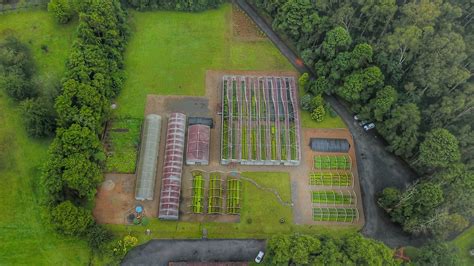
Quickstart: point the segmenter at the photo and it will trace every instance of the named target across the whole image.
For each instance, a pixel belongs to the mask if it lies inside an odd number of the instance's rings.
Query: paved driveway
[[[137,247],[130,251],[122,262],[122,265],[166,265],[171,261],[177,262],[180,261],[197,261],[201,262],[222,261],[253,261],[260,250],[265,250],[265,240],[229,240],[153,240],[143,245]]]

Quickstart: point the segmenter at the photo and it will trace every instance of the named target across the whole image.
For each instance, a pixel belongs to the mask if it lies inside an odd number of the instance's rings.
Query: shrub
[[[310,94],[306,94],[300,99],[301,101],[301,108],[306,111],[310,111],[312,106],[312,95]]]
[[[138,239],[137,238],[130,235],[128,235],[123,238],[123,240],[118,240],[113,246],[113,254],[119,258],[123,258],[127,253],[130,249],[137,245],[138,241]]]
[[[298,81],[299,88],[303,88],[304,89],[308,83],[309,79],[309,74],[307,73],[302,74],[299,78]]]
[[[20,101],[28,98],[33,97],[37,94],[37,90],[30,80],[23,73],[17,72],[12,72],[7,74],[2,78],[0,78],[0,87],[3,87],[6,92],[8,96],[18,101]]]
[[[325,110],[323,106],[318,106],[320,107],[315,108],[311,114],[311,118],[315,121],[318,122],[322,122],[324,119],[325,114]]]
[[[75,14],[75,10],[73,2],[70,0],[51,0],[48,4],[48,11],[52,13],[53,13],[54,16],[57,22],[64,24],[68,23],[73,17]]]
[[[71,201],[65,201],[53,208],[51,212],[51,220],[55,229],[62,233],[66,235],[78,236],[82,236],[86,234],[88,230],[94,223],[93,217],[90,212],[84,208],[75,206]]]
[[[45,97],[42,97],[34,99],[28,99],[24,101],[20,104],[20,109],[22,113],[23,121],[25,125],[28,135],[34,137],[39,137],[50,136],[54,133],[55,127],[55,118],[56,120],[55,112],[53,106],[53,102]]]
[[[88,238],[89,246],[95,251],[100,251],[104,249],[105,244],[113,239],[113,235],[110,232],[100,225],[96,224],[95,224],[89,229],[88,234]]]
[[[324,106],[324,100],[321,95],[316,95],[318,96],[313,97],[311,101],[311,106],[313,110],[321,106],[325,107]]]

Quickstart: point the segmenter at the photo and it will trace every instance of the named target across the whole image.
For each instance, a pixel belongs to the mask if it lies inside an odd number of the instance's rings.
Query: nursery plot
[[[202,172],[198,171],[194,171],[192,174],[193,178],[192,185],[192,212],[195,213],[202,213],[204,204],[203,205],[204,197],[204,184],[205,182],[203,178]]]
[[[300,136],[300,124],[297,99],[297,90],[294,77],[276,77],[268,76],[264,77],[246,76],[224,76],[222,80],[222,121],[221,164],[237,163],[249,165],[299,165],[301,155],[300,148],[301,143]]]
[[[353,208],[313,208],[313,220],[316,221],[340,222],[353,222],[357,220],[358,218],[358,214],[357,209]]]
[[[354,202],[354,196],[351,192],[347,191],[348,192],[336,191],[313,191],[312,194],[312,203],[325,204],[353,204]]]
[[[140,134],[142,119],[130,118],[120,118],[111,122],[109,125],[106,133],[105,144],[107,152],[106,165],[106,172],[129,173],[135,173],[138,149],[140,141]]]
[[[210,176],[209,184],[208,203],[208,214],[218,214],[222,213],[223,195],[222,181],[221,177],[219,173],[211,173]]]
[[[312,186],[335,186],[352,187],[353,183],[353,174],[350,172],[312,172],[314,173],[310,173],[309,184]]]
[[[227,211],[228,214],[239,214],[240,212],[241,189],[242,185],[240,180],[233,178],[229,178],[227,182],[227,197],[226,201]]]
[[[333,169],[350,170],[352,166],[351,159],[349,155],[319,155],[314,157],[314,168],[317,169]]]

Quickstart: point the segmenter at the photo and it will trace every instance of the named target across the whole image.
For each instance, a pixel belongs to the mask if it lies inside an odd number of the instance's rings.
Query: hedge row
[[[79,11],[79,23],[76,40],[71,53],[66,64],[66,71],[62,84],[61,93],[56,99],[55,108],[58,116],[56,136],[49,149],[49,158],[45,165],[41,181],[45,196],[45,203],[50,208],[53,225],[64,234],[77,235],[84,235],[93,231],[90,226],[94,225],[90,211],[82,207],[87,205],[93,198],[96,192],[96,188],[102,178],[102,169],[104,165],[105,155],[99,137],[109,113],[110,100],[117,95],[124,81],[123,64],[123,54],[128,34],[126,22],[126,16],[118,0],[89,0]],[[60,211],[66,207],[71,212]]]
[[[129,6],[138,10],[157,9],[165,10],[188,11],[201,11],[206,10],[212,8],[216,8],[225,1],[223,0],[125,0]]]

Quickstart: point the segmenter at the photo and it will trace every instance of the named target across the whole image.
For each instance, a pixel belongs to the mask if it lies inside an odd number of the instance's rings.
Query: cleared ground
[[[147,94],[203,96],[205,92],[205,83],[206,71],[210,69],[217,70],[227,69],[238,70],[293,70],[291,64],[280,53],[269,40],[253,42],[243,41],[233,38],[232,23],[232,8],[231,4],[225,4],[220,9],[197,13],[169,12],[130,12],[134,32],[129,42],[125,56],[127,76],[126,84],[118,99],[118,113],[142,118],[144,112]]]
[[[90,252],[86,243],[75,238],[66,238],[58,235],[41,221],[42,213],[39,207],[39,183],[40,169],[46,157],[49,140],[38,141],[28,138],[21,122],[21,118],[16,104],[12,103],[3,92],[0,93],[0,175],[2,182],[0,189],[0,212],[4,215],[0,215],[0,265],[85,265],[89,262]],[[62,75],[66,58],[69,53],[69,48],[74,36],[75,23],[65,26],[59,26],[55,23],[47,12],[39,11],[25,11],[0,14],[0,39],[12,33],[28,44],[31,49],[39,71],[38,78],[45,88]],[[48,53],[42,50],[41,45],[48,46]]]

